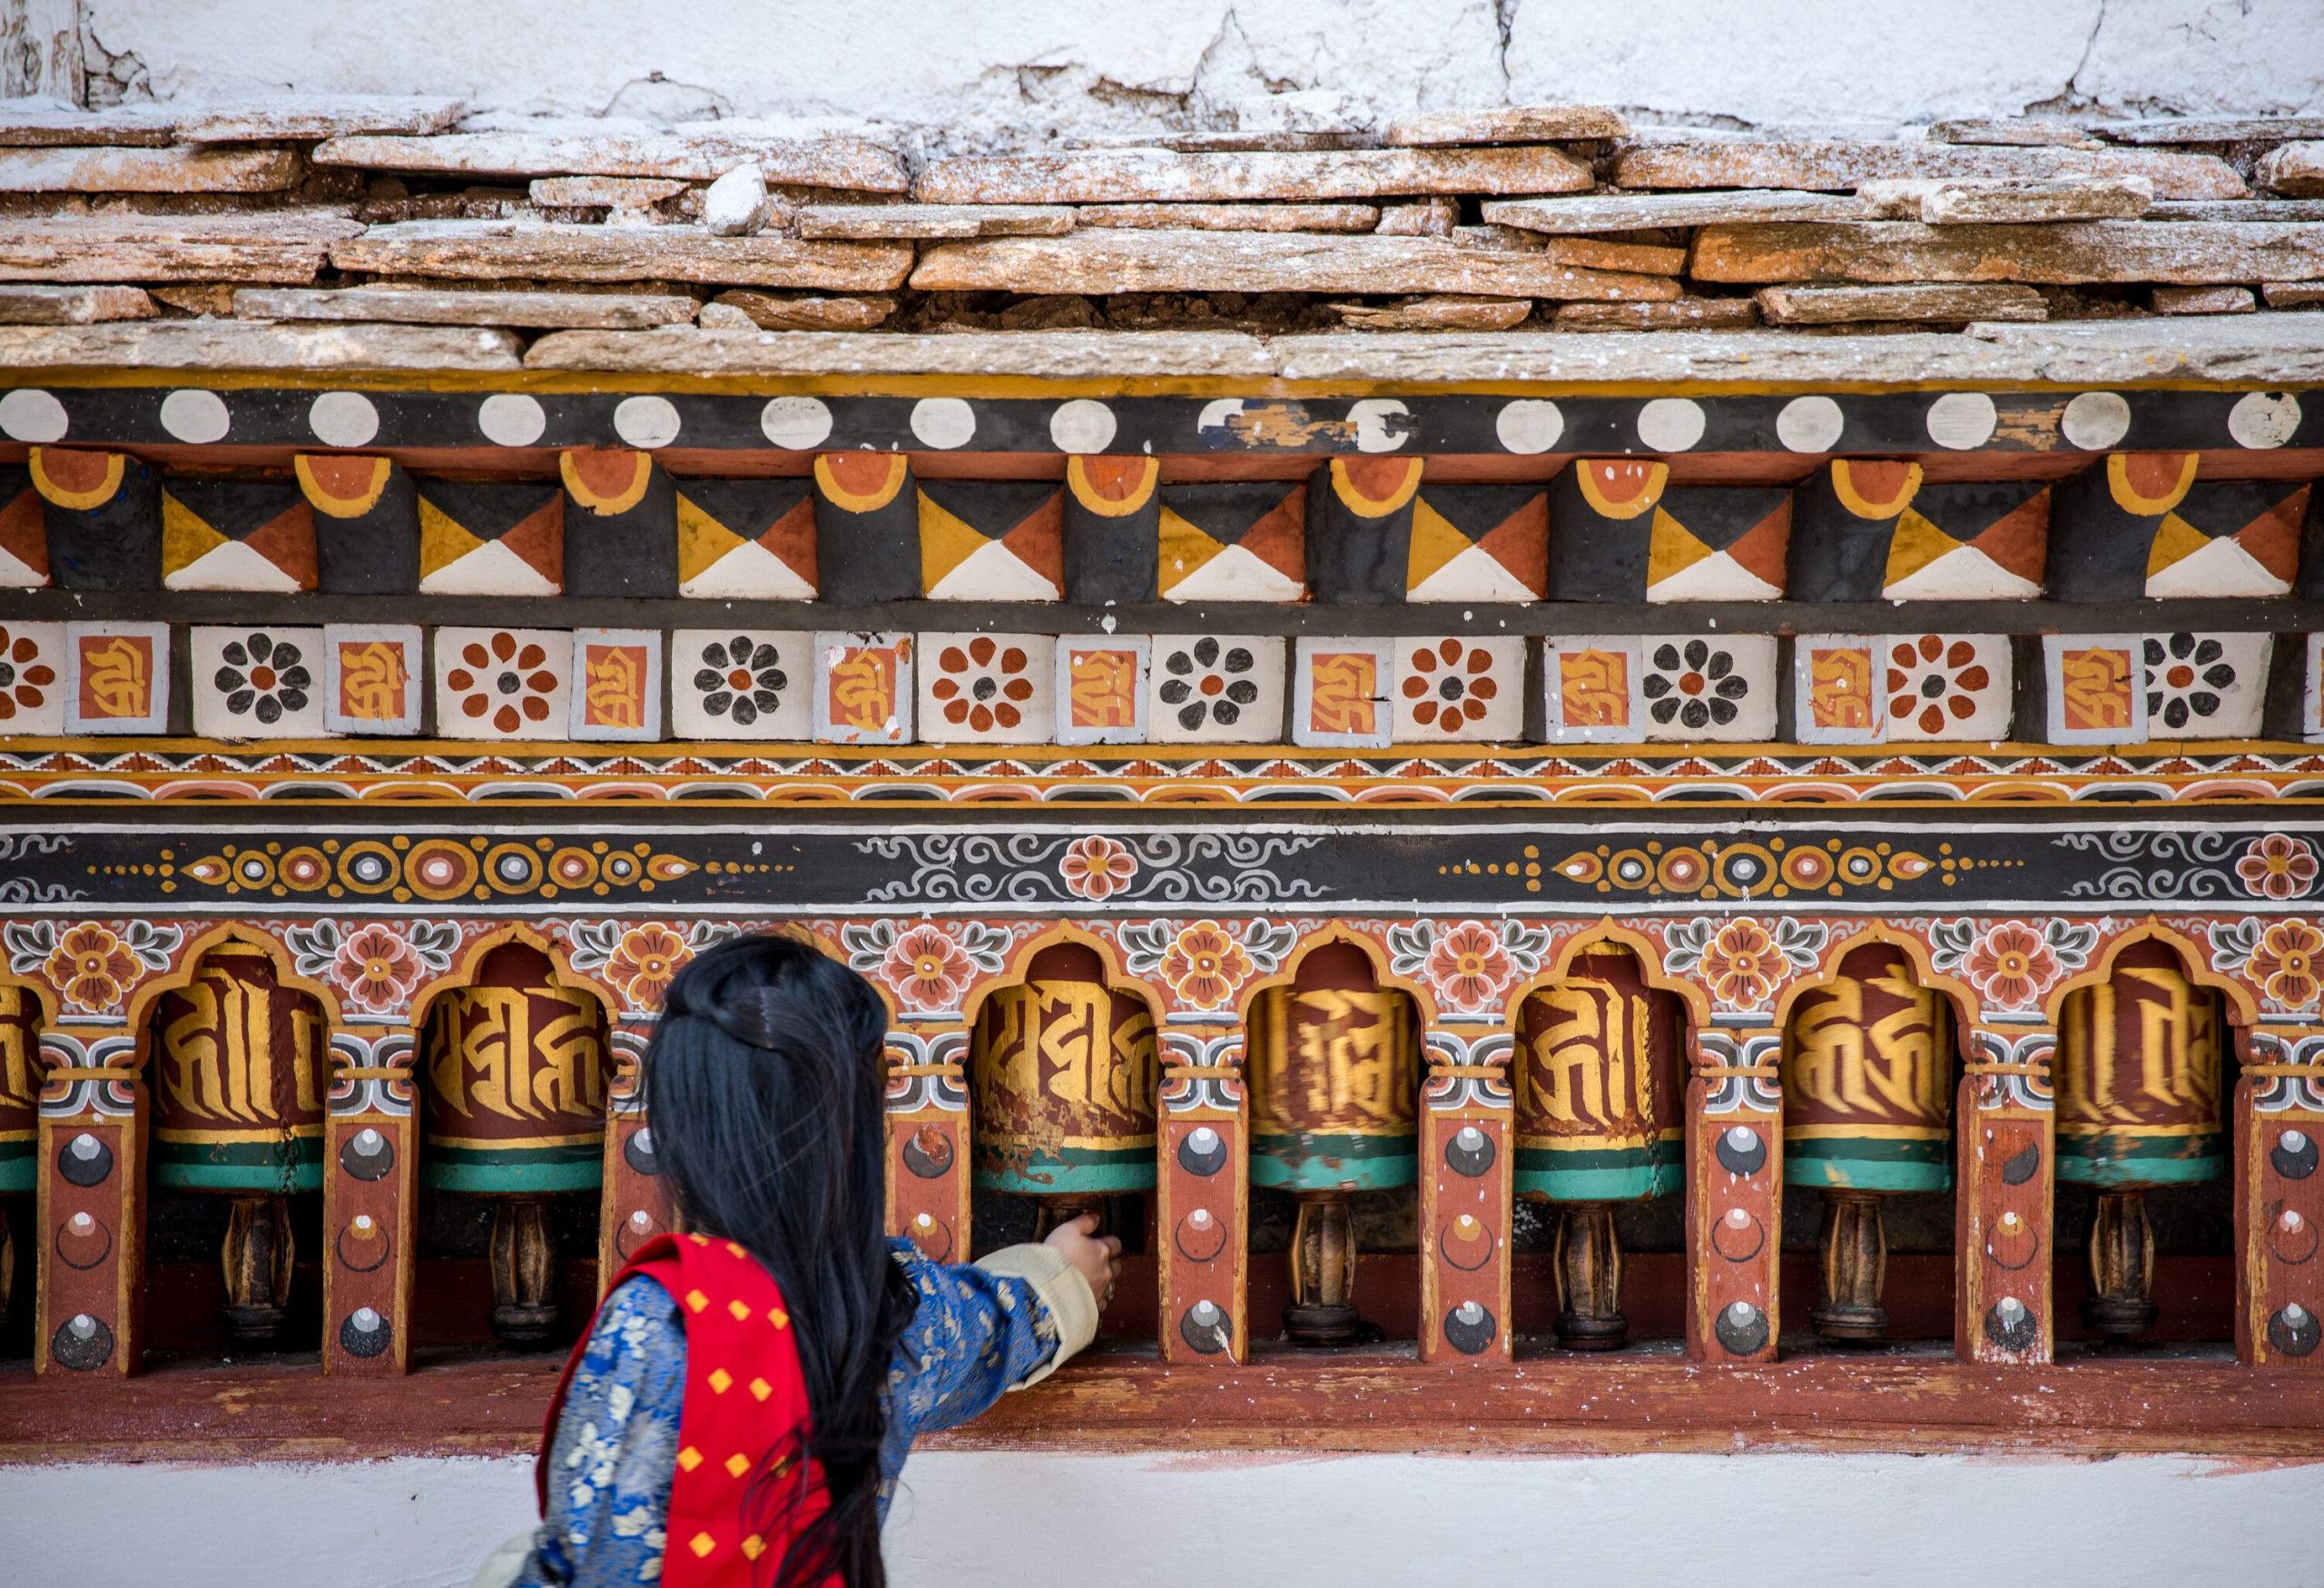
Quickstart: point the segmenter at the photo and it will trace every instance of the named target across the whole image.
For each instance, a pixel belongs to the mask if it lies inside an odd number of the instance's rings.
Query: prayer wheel
[[[601,1183],[608,1048],[604,1010],[593,994],[558,984],[547,955],[527,944],[507,944],[485,956],[470,986],[440,994],[429,1006],[423,1038],[427,1080],[421,1179],[429,1188],[495,1198],[490,1252],[495,1303],[490,1317],[493,1332],[505,1345],[533,1346],[550,1340],[559,1321],[548,1197],[595,1189]]]
[[[1872,943],[1844,955],[1833,981],[1803,992],[1794,1006],[1782,1050],[1786,1182],[1821,1189],[1826,1202],[1820,1238],[1821,1295],[1810,1316],[1817,1333],[1838,1341],[1877,1342],[1886,1336],[1887,1318],[1882,1301],[1887,1253],[1881,1198],[1892,1195],[1945,1191],[1953,1183],[1949,1136],[1953,1043],[1948,1007],[1941,995],[1918,984],[1901,950]]]
[[[0,982],[0,1197],[30,1197],[36,1191],[38,1176],[38,1098],[43,1067],[37,1044],[42,1010],[38,1001],[23,987]],[[12,1297],[15,1260],[13,1238],[5,1208],[0,1208],[0,1321],[6,1318]]]
[[[1066,942],[1036,952],[1021,983],[998,988],[985,1000],[971,1037],[970,1068],[975,1110],[973,1184],[981,1189],[1039,1198],[1044,1232],[1083,1213],[1096,1213],[1106,1227],[1109,1197],[1149,1190],[1156,1185],[1156,1099],[1158,1067],[1156,1026],[1146,1001],[1130,992],[1109,990],[1097,950]]]
[[[1634,954],[1610,944],[1591,944],[1571,960],[1566,979],[1527,998],[1521,1008],[1514,1081],[1516,1194],[1555,1203],[1559,1215],[1554,1266],[1560,1308],[1555,1327],[1561,1345],[1579,1350],[1616,1349],[1628,1341],[1628,1324],[1620,1307],[1623,1260],[1613,1218],[1613,1204],[1672,1194],[1683,1182],[1684,1093],[1683,1011],[1677,995],[1649,987]]]
[[[187,986],[162,994],[153,1014],[156,1057],[151,1179],[156,1186],[233,1198],[221,1257],[226,1295],[221,1315],[228,1336],[241,1345],[262,1345],[279,1338],[286,1320],[295,1258],[288,1197],[321,1189],[329,1037],[322,1011],[313,996],[279,983],[273,961],[257,946],[228,943],[208,952]]]
[[[2130,1338],[2152,1329],[2159,1312],[2152,1297],[2153,1252],[2146,1195],[2151,1189],[2220,1179],[2227,1169],[2221,1104],[2225,1035],[2218,995],[2191,982],[2176,953],[2160,942],[2142,939],[2122,950],[2106,981],[2068,995],[2060,1021],[2055,1081],[2058,1179],[2093,1187],[2098,1193],[2089,1246],[2090,1288],[2081,1307],[2084,1325],[2107,1336]]]
[[[1401,1188],[1416,1182],[1420,1034],[1413,1001],[1400,991],[1378,989],[1367,956],[1351,944],[1324,944],[1302,959],[1291,986],[1265,990],[1254,1002],[1246,1063],[1251,1110],[1251,1184],[1290,1189],[1299,1205],[1289,1253],[1292,1297],[1284,1313],[1286,1335],[1302,1345],[1339,1345],[1358,1339],[1364,1329],[1352,1297],[1357,1253],[1349,1198],[1354,1191]]]

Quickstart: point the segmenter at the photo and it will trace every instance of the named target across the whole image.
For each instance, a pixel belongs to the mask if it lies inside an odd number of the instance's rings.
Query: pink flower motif
[[[1431,946],[1425,970],[1431,986],[1448,1006],[1469,1011],[1483,1007],[1506,983],[1513,970],[1499,937],[1479,922],[1462,922],[1445,931]]]
[[[2025,922],[2004,922],[1994,924],[1971,946],[1962,963],[1963,974],[1989,1005],[1997,1010],[2017,1011],[2031,1008],[2040,994],[2054,983],[2062,971],[2057,959],[2039,932]]]
[[[882,977],[908,1006],[920,1010],[939,1011],[957,1008],[976,971],[970,958],[950,936],[932,925],[921,925],[905,930],[888,949],[881,968]]]
[[[343,996],[350,1011],[379,1016],[404,1012],[425,972],[419,954],[404,937],[382,923],[366,923],[343,938],[334,954],[327,979]]]
[[[1059,867],[1067,890],[1080,898],[1098,902],[1130,885],[1139,867],[1127,846],[1113,838],[1092,834],[1077,840],[1068,846]]]
[[[2301,897],[2311,892],[2319,869],[2315,855],[2304,842],[2283,833],[2270,833],[2251,841],[2234,867],[2245,887],[2254,894],[2281,901]]]

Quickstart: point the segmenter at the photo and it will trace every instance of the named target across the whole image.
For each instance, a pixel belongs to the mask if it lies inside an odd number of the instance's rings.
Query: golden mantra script
[[[324,1020],[309,1001],[288,990],[252,983],[218,966],[205,966],[188,986],[172,996],[179,1012],[165,1015],[160,1035],[162,1112],[172,1126],[272,1126],[315,1119],[322,1111],[318,1060],[326,1039]],[[286,1120],[281,1105],[283,1089],[277,1071],[286,1035],[293,1119]]]
[[[1572,978],[1530,999],[1526,1060],[1517,1067],[1515,1109],[1518,1120],[1557,1136],[1644,1138],[1655,1132],[1649,1028],[1651,1000],[1610,982],[1592,978]]]
[[[469,988],[438,997],[428,1016],[430,1111],[516,1122],[553,1121],[585,1129],[599,1125],[603,1115],[605,1049],[599,1034],[597,1005],[586,993],[556,987],[517,988]]]
[[[1845,977],[1802,998],[1788,1036],[1783,1082],[1787,1100],[1796,1110],[1816,1118],[1942,1126],[1948,1117],[1949,1067],[1939,996],[1903,975],[1887,973],[1859,981]]]
[[[986,1006],[975,1057],[975,1084],[995,1113],[1027,1123],[1059,1115],[1082,1128],[1074,1134],[1151,1133],[1157,1060],[1154,1021],[1143,1010],[1118,1021],[1114,996],[1101,984],[1074,981],[1038,981],[996,991]]]
[[[1254,1128],[1264,1133],[1321,1132],[1396,1135],[1414,1129],[1418,1061],[1417,1035],[1409,1001],[1397,991],[1320,991],[1268,992],[1265,1021],[1265,1043],[1252,1063]]]
[[[2121,966],[2109,981],[2077,993],[2061,1025],[2057,1099],[2060,1129],[2124,1125],[2217,1123],[2220,1114],[2221,1039],[2216,998],[2169,968]]]

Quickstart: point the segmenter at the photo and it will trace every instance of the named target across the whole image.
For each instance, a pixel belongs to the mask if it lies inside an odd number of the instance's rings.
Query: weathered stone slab
[[[1055,239],[1015,239],[940,244],[925,254],[911,278],[913,287],[927,291],[998,290],[1026,293],[1110,293],[1148,291],[1443,293],[1571,300],[1661,300],[1679,296],[1679,283],[1667,278],[1579,270],[1536,254],[1492,252],[1460,247],[1446,239],[1418,237],[1316,237],[1268,233],[1167,232],[1097,230]]]
[[[1313,333],[1273,339],[1268,344],[1278,380],[1429,386],[1519,383],[1548,385],[1772,384],[1987,383],[2030,378],[2039,360],[2026,352],[1952,333],[1839,335],[1781,330],[1608,332],[1586,335],[1523,330],[1494,333]]]
[[[641,332],[561,331],[540,338],[526,353],[527,368],[640,374],[661,373],[776,378],[827,376],[846,378],[915,374],[1075,380],[1167,377],[1271,378],[1275,367],[1259,339],[1239,332],[1017,331],[868,336],[851,332],[734,332],[673,329]]]
[[[438,97],[355,94],[281,94],[207,103],[172,102],[164,108],[174,119],[178,138],[192,143],[301,142],[359,134],[431,134],[451,127],[466,112],[459,100]]]
[[[2012,285],[1916,284],[1897,286],[1839,287],[1770,287],[1758,292],[1757,301],[1764,320],[1777,326],[1899,321],[1965,323],[1974,321],[2038,321],[2047,319],[2046,301],[2031,287]]]
[[[1634,243],[1616,242],[1582,238],[1555,237],[1548,240],[1542,252],[1554,261],[1578,267],[1653,275],[1676,276],[1684,271],[1686,249]]]
[[[1159,148],[1186,153],[1248,152],[1310,152],[1374,147],[1377,140],[1363,130],[1354,128],[1261,129],[1254,128],[1094,135],[1082,142],[1087,148]]]
[[[2036,226],[1933,226],[1903,221],[1704,228],[1696,237],[1691,270],[1699,281],[1758,283],[1817,281],[1889,283],[1925,281],[2014,281],[2056,284],[2116,281],[2201,284],[2307,279],[2324,273],[2324,224],[2148,222],[2079,222]]]
[[[141,324],[60,327],[0,327],[0,366],[12,370],[129,368],[211,370],[419,370],[471,373],[518,370],[519,342],[510,331],[369,325],[288,327],[231,321],[156,321]]]
[[[1940,183],[1920,196],[1916,218],[1931,224],[1998,223],[2017,224],[2050,222],[2137,219],[2153,203],[2153,187],[2149,178],[2134,176],[1997,183]]]
[[[1571,198],[1526,198],[1485,202],[1481,210],[1484,222],[1551,234],[1584,234],[1728,223],[1844,221],[1874,218],[1877,210],[1860,197],[1782,191],[1742,191],[1699,193],[1603,193]]]
[[[300,282],[311,281],[324,261],[330,242],[359,233],[361,227],[340,212],[324,210],[286,210],[251,214],[196,216],[158,216],[120,213],[48,217],[0,217],[0,280],[76,282],[172,281]]]
[[[1585,190],[1593,183],[1589,166],[1548,147],[1384,149],[1305,153],[1181,153],[1158,149],[1090,150],[1005,156],[965,156],[934,161],[913,184],[913,196],[922,202],[953,203],[1076,203],[1353,199],[1439,193],[1547,193]]]
[[[2264,298],[2270,308],[2286,308],[2324,303],[2324,280],[2270,282],[2261,289]]]
[[[1459,221],[1459,205],[1454,200],[1440,196],[1419,201],[1390,203],[1382,206],[1376,232],[1384,235],[1451,237]]]
[[[2073,385],[2108,386],[2142,381],[2197,380],[2277,387],[2324,380],[2324,314],[2260,313],[2251,315],[2053,322],[2039,326],[1974,323],[1965,335],[2033,360],[2032,379]]]
[[[1378,205],[1352,202],[1297,203],[1093,203],[1074,210],[1077,225],[1087,228],[1347,233],[1373,232],[1381,218]]]
[[[317,321],[566,329],[640,329],[692,321],[697,310],[694,299],[682,295],[498,291],[453,291],[417,288],[364,287],[335,290],[243,289],[233,293],[233,313],[244,319],[275,321]]]
[[[532,179],[527,192],[534,204],[557,208],[603,208],[629,211],[643,211],[684,192],[687,184],[676,179],[595,176],[564,176]]]
[[[2250,288],[2237,286],[2216,286],[2209,287],[2156,287],[2150,297],[2152,309],[2159,314],[2194,315],[2247,313],[2257,311],[2256,298]]]
[[[91,286],[0,285],[0,323],[32,325],[64,325],[150,319],[159,312],[150,294],[137,287],[122,285]]]
[[[2143,218],[2149,221],[2324,222],[2324,199],[2254,198],[2237,201],[2157,201]]]
[[[985,205],[907,204],[825,204],[803,206],[796,213],[795,231],[801,238],[866,240],[889,239],[937,240],[1007,236],[1058,236],[1074,230],[1076,212],[1065,206],[1000,204]]]
[[[1642,188],[1761,188],[1851,191],[1868,182],[1919,178],[2048,180],[2075,177],[2147,176],[2160,197],[2222,198],[2244,194],[2246,186],[2227,162],[2209,154],[2115,149],[2095,151],[1825,138],[1697,138],[1631,143],[1616,156],[1613,179],[1619,186]]]
[[[803,294],[785,296],[738,289],[721,293],[710,305],[743,314],[758,329],[771,330],[857,330],[872,329],[885,321],[894,311],[894,299],[883,295],[840,296]]]
[[[2272,150],[2258,163],[2254,175],[2260,185],[2272,192],[2292,197],[2312,197],[2324,194],[2324,140],[2286,143]]]
[[[1757,303],[1749,298],[1724,299],[1684,298],[1673,301],[1648,303],[1576,302],[1561,305],[1554,315],[1554,327],[1562,331],[1743,330],[1757,326],[1759,318]]]
[[[2018,146],[2099,147],[2099,142],[2079,123],[2041,119],[1972,119],[1940,121],[1929,129],[1931,138],[1949,143]]]
[[[446,174],[521,176],[572,174],[657,177],[708,182],[742,164],[757,164],[768,183],[881,192],[903,192],[908,177],[900,153],[886,144],[858,135],[753,134],[748,122],[686,124],[663,131],[625,123],[566,123],[540,131],[515,129],[413,138],[361,136],[332,139],[317,146],[312,156],[318,164]]]
[[[273,192],[292,187],[300,179],[302,163],[295,151],[284,149],[214,149],[191,145],[165,147],[0,148],[0,192],[48,192],[221,193]]]
[[[801,241],[768,236],[723,237],[680,226],[633,229],[517,222],[411,222],[377,228],[332,248],[331,261],[342,271],[495,280],[510,277],[563,281],[624,281],[645,279],[850,291],[887,291],[902,285],[913,257],[908,244]]]
[[[1522,322],[1531,312],[1531,304],[1524,300],[1453,295],[1437,295],[1413,299],[1387,306],[1334,302],[1327,307],[1351,328],[1372,330],[1494,330],[1510,329]]]
[[[175,141],[174,116],[162,107],[123,107],[100,112],[91,112],[27,101],[0,102],[0,146],[162,146]]]
[[[1630,134],[1628,120],[1613,110],[1594,106],[1546,104],[1541,105],[1425,112],[1397,118],[1388,126],[1382,141],[1392,147],[1541,143],[1618,139]]]
[[[2324,117],[2208,117],[2157,118],[2118,122],[2094,121],[2084,123],[2090,133],[2113,143],[2135,144],[2222,143],[2324,138]]]

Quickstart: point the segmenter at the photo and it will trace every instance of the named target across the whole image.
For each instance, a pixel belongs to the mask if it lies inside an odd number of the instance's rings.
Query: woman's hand
[[[1098,1220],[1096,1214],[1085,1213],[1051,1230],[1044,1244],[1060,1251],[1084,1277],[1101,1308],[1110,1303],[1118,1276],[1122,1243],[1117,1237],[1095,1235]]]

